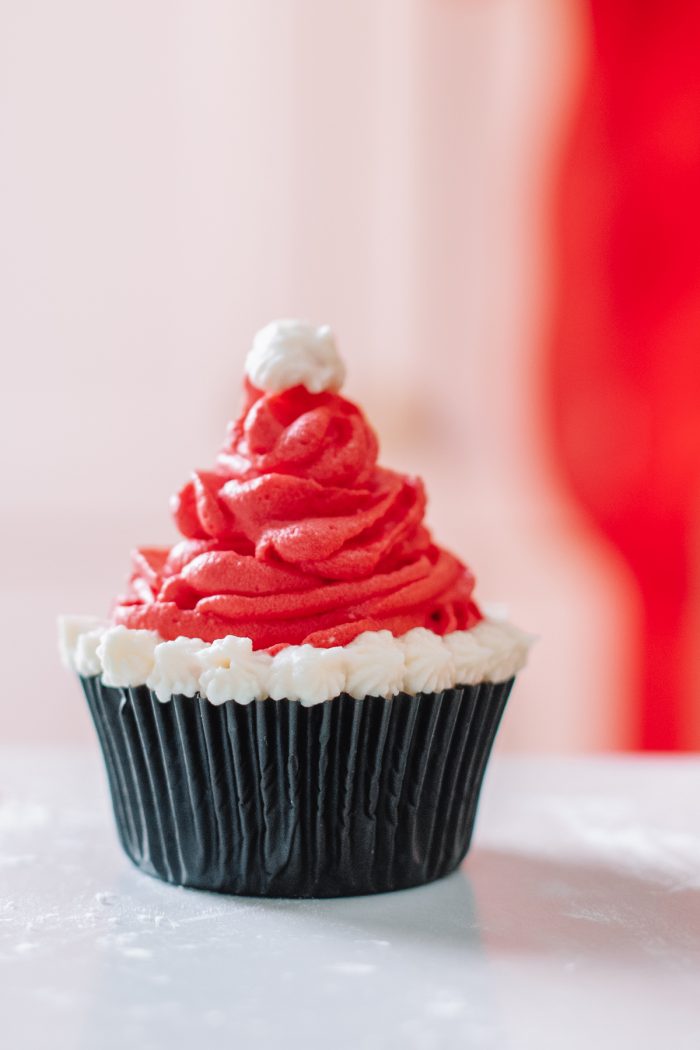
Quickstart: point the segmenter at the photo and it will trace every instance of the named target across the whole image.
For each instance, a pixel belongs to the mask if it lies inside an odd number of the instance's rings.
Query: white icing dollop
[[[400,642],[387,630],[375,631],[367,631],[355,638],[346,648],[346,660],[347,670],[345,691],[357,700],[369,695],[390,698],[402,691],[406,672],[404,649]]]
[[[280,651],[273,659],[269,680],[269,696],[273,699],[287,699],[300,702],[304,706],[310,706],[335,697],[344,692],[346,683],[345,656],[345,647],[318,648],[305,644],[300,646],[290,646]]]
[[[436,692],[452,687],[455,683],[455,670],[452,655],[440,636],[425,628],[418,627],[411,630],[400,638],[404,652],[406,669],[404,681],[406,692],[413,694],[421,692]]]
[[[65,663],[84,677],[102,673],[104,684],[123,687],[146,684],[163,703],[178,694],[189,696],[201,695],[216,705],[232,700],[243,704],[265,699],[297,701],[308,706],[332,699],[344,692],[357,699],[367,696],[393,697],[398,693],[436,692],[454,686],[506,681],[524,666],[533,637],[504,621],[484,620],[469,630],[439,636],[424,628],[416,628],[396,639],[387,631],[365,632],[346,646],[326,649],[306,645],[286,647],[273,656],[266,652],[253,650],[251,639],[229,636],[210,643],[184,637],[165,643],[153,632],[116,627],[106,628],[93,618],[64,617],[59,624],[60,645]]]
[[[452,656],[456,683],[463,685],[472,685],[484,680],[486,675],[486,670],[491,659],[491,652],[487,646],[481,645],[473,629],[472,630],[452,632],[444,636],[443,641]]]
[[[105,685],[119,687],[135,687],[146,682],[153,668],[155,648],[161,640],[156,632],[144,630],[131,630],[122,625],[109,628],[105,631],[95,652],[102,663],[102,677]]]
[[[199,681],[202,670],[200,655],[206,644],[200,639],[181,637],[174,640],[162,642],[155,647],[153,668],[145,683],[155,694],[159,701],[166,702],[174,695],[193,697],[199,692],[200,686]]]
[[[203,670],[199,680],[201,694],[214,704],[221,704],[233,700],[244,705],[269,696],[269,673],[272,657],[264,651],[254,651],[251,639],[232,636],[227,636],[212,643],[200,651],[199,658]]]
[[[102,663],[98,652],[106,627],[100,626],[81,634],[77,640],[74,651],[74,666],[77,673],[83,677],[90,677],[100,674],[102,670]]]
[[[58,618],[58,638],[59,652],[62,663],[70,670],[76,670],[80,674],[85,673],[77,666],[78,652],[81,637],[95,631],[103,632],[108,625],[97,617],[72,615],[63,615]],[[100,667],[94,673],[99,673]]]
[[[317,326],[300,320],[286,319],[271,322],[257,333],[246,360],[245,371],[252,384],[259,389],[271,392],[278,392],[302,384],[312,393],[340,390],[345,378],[345,367],[337,349],[332,331],[328,325]]]
[[[506,681],[520,670],[526,662],[529,650],[536,637],[523,631],[509,622],[484,619],[471,630],[477,642],[485,651],[487,655],[481,666],[481,680],[496,682]]]

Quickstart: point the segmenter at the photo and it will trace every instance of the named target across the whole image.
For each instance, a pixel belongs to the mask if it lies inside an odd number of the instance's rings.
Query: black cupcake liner
[[[216,707],[205,699],[176,696],[163,705],[145,686],[130,689],[106,687],[98,676],[81,679],[104,756],[119,837],[128,856],[140,870],[175,884],[234,894],[277,897],[330,897],[384,892],[422,884],[448,874],[461,863],[469,847],[484,770],[513,680],[456,688],[436,693],[356,700],[345,695],[309,708],[296,702],[265,700],[243,706],[232,701]]]

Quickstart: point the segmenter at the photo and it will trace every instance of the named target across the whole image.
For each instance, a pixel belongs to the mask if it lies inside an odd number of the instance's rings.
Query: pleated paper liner
[[[451,872],[468,851],[485,766],[513,680],[452,689],[437,693],[356,700],[345,695],[309,708],[286,700],[215,706],[205,699],[176,696],[163,705],[145,686],[129,689],[106,687],[98,676],[81,679],[104,754],[119,837],[128,856],[143,871],[175,884],[234,894],[277,897],[329,897],[384,892],[426,883]]]

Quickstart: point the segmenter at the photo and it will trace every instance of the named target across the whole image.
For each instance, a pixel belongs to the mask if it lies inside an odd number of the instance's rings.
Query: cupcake
[[[176,884],[236,894],[294,897],[327,897],[387,891],[425,883],[452,872],[468,851],[485,766],[515,674],[525,663],[529,638],[513,626],[485,618],[474,598],[474,577],[459,559],[435,543],[424,522],[426,499],[422,481],[379,466],[377,437],[359,408],[340,394],[345,371],[329,328],[279,320],[259,332],[247,357],[242,406],[212,469],[196,471],[173,500],[172,510],[181,538],[173,547],[135,550],[128,586],[107,620],[65,616],[60,626],[63,660],[80,678],[104,756],[119,837],[128,856],[144,872]]]

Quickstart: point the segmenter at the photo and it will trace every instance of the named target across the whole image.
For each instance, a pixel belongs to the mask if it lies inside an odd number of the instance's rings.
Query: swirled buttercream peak
[[[329,329],[292,321],[271,324],[257,336],[247,362],[243,404],[211,469],[195,471],[173,499],[173,515],[182,539],[169,549],[145,547],[135,551],[128,591],[115,607],[114,622],[135,630],[155,632],[165,641],[188,636],[210,642],[233,635],[251,640],[254,650],[304,644],[328,649],[346,645],[366,631],[387,631],[397,638],[418,627],[438,635],[470,628],[482,618],[472,596],[474,578],[456,557],[435,543],[424,522],[426,499],[421,480],[379,466],[377,437],[359,408],[337,392],[345,372]]]

